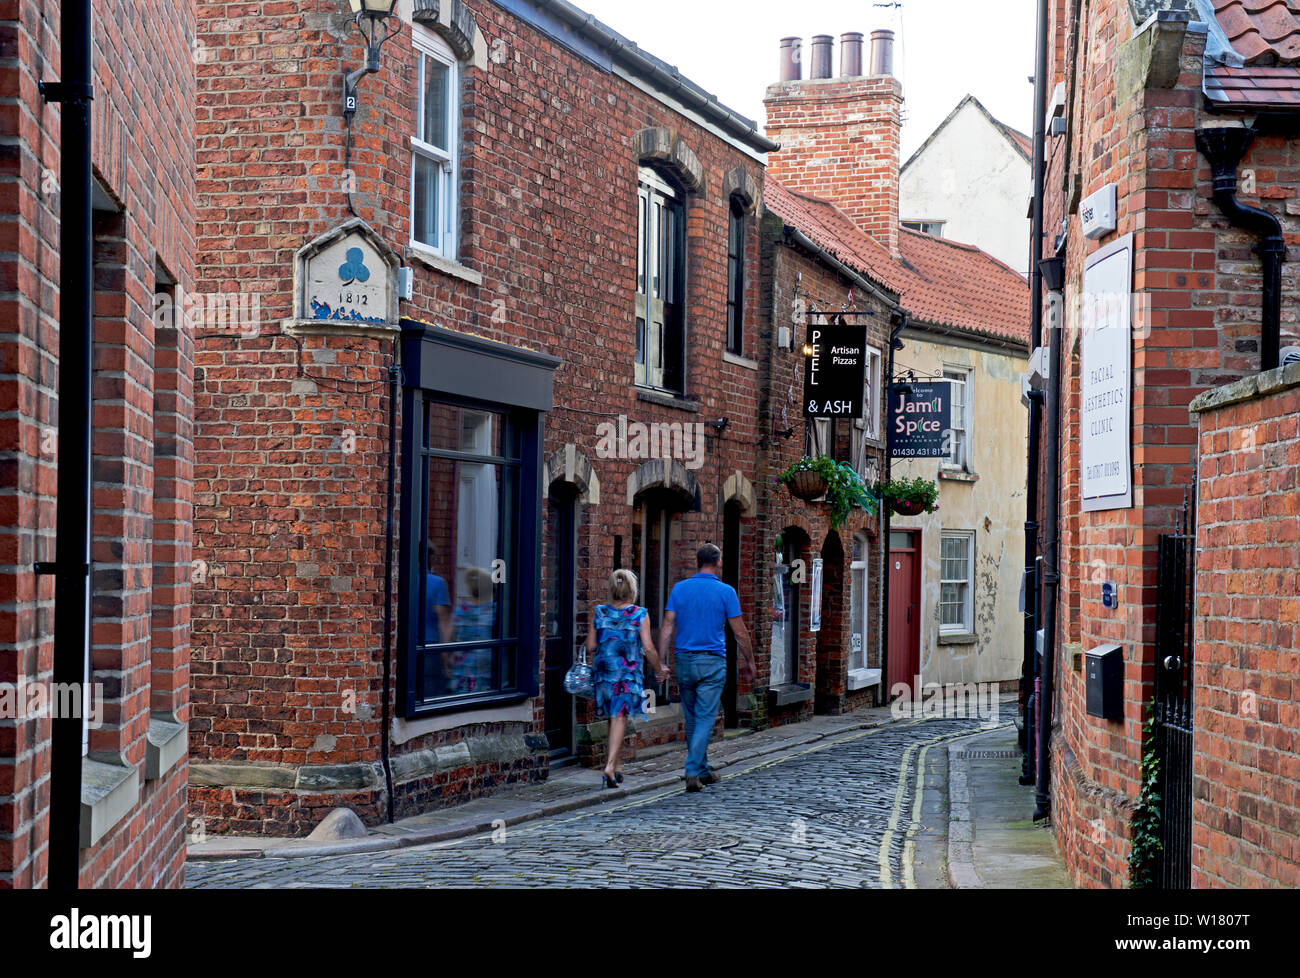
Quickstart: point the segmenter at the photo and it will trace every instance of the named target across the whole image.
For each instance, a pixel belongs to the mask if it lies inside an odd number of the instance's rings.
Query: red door
[[[919,643],[920,631],[920,590],[919,533],[912,531],[891,531],[889,597],[889,635],[887,687],[891,694],[896,684],[903,683],[911,690],[920,671]]]

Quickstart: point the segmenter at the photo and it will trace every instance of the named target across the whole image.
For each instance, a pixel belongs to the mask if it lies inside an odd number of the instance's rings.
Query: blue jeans
[[[706,757],[709,741],[719,708],[726,680],[726,656],[707,653],[676,651],[676,667],[688,749],[685,771],[686,777],[705,777],[710,773]]]

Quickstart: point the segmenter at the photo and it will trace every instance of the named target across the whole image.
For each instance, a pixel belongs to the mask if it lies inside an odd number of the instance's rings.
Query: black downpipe
[[[1256,235],[1258,240],[1252,250],[1261,258],[1263,276],[1261,322],[1261,370],[1276,369],[1280,363],[1281,281],[1283,264],[1286,258],[1286,243],[1279,220],[1269,212],[1240,202],[1237,198],[1237,168],[1256,136],[1258,131],[1249,127],[1215,127],[1196,130],[1197,147],[1212,166],[1213,201],[1231,223]]]
[[[1041,398],[1031,396],[1028,414],[1027,496],[1025,534],[1023,662],[1020,689],[1025,748],[1020,782],[1023,786],[1034,782],[1034,775],[1030,762],[1033,719],[1030,703],[1036,670],[1036,634],[1038,626],[1038,541],[1040,444],[1042,417]],[[1031,317],[1031,351],[1042,345],[1042,275],[1037,263],[1041,257],[1044,232],[1045,150],[1045,121],[1047,94],[1048,0],[1039,0],[1034,99],[1034,153],[1033,158],[1034,200],[1031,227],[1030,257]]]
[[[387,799],[386,814],[388,823],[393,823],[395,804],[390,752],[391,724],[390,689],[391,682],[393,563],[396,466],[396,433],[397,411],[396,406],[401,373],[400,360],[400,338],[395,338],[389,372],[388,453],[387,492],[385,522],[384,630],[381,701],[381,760],[384,771]]]
[[[891,508],[882,498],[880,502],[881,522],[881,536],[879,544],[882,556],[881,605],[880,613],[881,631],[881,655],[880,659],[881,677],[881,705],[889,705],[891,693],[888,683],[890,581],[890,556]],[[888,418],[888,408],[894,377],[896,348],[901,334],[908,326],[908,313],[900,308],[891,329],[886,372],[886,406],[885,417]],[[883,481],[887,483],[892,478],[892,455],[886,436],[886,449]]]
[[[1052,727],[1059,577],[1059,524],[1060,504],[1059,491],[1061,456],[1061,375],[1063,320],[1063,300],[1060,292],[1051,294],[1053,311],[1049,324],[1048,442],[1045,461],[1044,493],[1046,505],[1043,556],[1044,595],[1043,600],[1043,649],[1040,661],[1040,683],[1035,697],[1038,720],[1038,738],[1035,747],[1036,781],[1034,822],[1047,818],[1051,811],[1050,772],[1050,735]]]
[[[93,297],[92,159],[92,14],[90,0],[64,0],[60,22],[61,82],[40,87],[46,100],[61,103],[60,272],[60,308],[57,499],[56,504],[55,586],[53,682],[81,690],[87,681],[90,610]],[[82,742],[82,717],[56,714],[52,722],[50,772],[48,889],[73,890],[79,887]]]

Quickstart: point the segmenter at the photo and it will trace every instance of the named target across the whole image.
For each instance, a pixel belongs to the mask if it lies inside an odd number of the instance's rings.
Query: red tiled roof
[[[902,306],[918,321],[986,336],[1029,344],[1029,291],[1026,281],[1009,267],[976,247],[900,228],[900,258],[894,258],[886,247],[859,229],[847,215],[832,203],[792,191],[769,177],[765,186],[764,205],[789,225],[795,227],[820,248],[870,280],[899,295]]]
[[[1273,66],[1256,66],[1237,68],[1222,66],[1208,66],[1205,73],[1205,87],[1207,95],[1215,102],[1248,108],[1300,109],[1300,66],[1289,65]]]
[[[1217,20],[1231,43],[1234,50],[1244,58],[1247,65],[1264,64],[1268,65],[1292,63],[1300,59],[1300,2],[1296,0],[1215,0],[1214,4]]]

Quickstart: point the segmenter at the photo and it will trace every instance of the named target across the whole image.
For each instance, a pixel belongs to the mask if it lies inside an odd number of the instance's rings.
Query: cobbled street
[[[921,806],[916,796],[918,764],[932,747],[982,730],[978,720],[937,719],[891,723],[767,759],[741,770],[723,772],[723,781],[695,795],[676,789],[447,843],[378,853],[319,858],[267,858],[188,863],[186,883],[191,888],[396,887],[746,887],[874,888],[913,887],[914,842]]]

